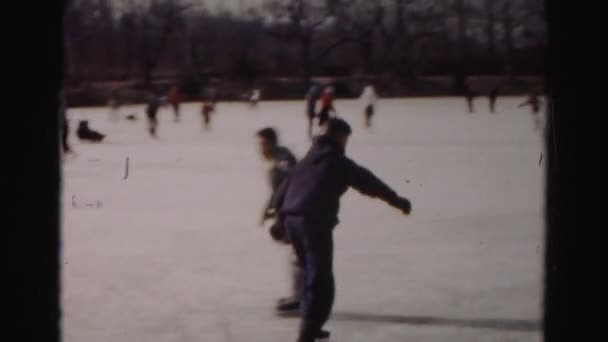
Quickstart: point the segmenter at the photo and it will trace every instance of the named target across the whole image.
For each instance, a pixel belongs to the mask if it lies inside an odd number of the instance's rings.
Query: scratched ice
[[[137,114],[139,121],[109,122],[107,108],[69,109],[72,128],[79,119],[88,118],[91,127],[108,135],[103,144],[82,144],[71,134],[75,156],[66,158],[64,166],[63,219],[63,330],[65,342],[147,342],[295,341],[298,320],[274,318],[272,308],[276,299],[288,294],[287,249],[274,244],[257,222],[268,191],[264,170],[255,147],[254,131],[267,125],[277,127],[283,144],[302,157],[309,145],[306,135],[304,103],[298,102],[262,102],[255,111],[241,103],[220,103],[210,131],[203,131],[199,104],[183,104],[181,122],[176,124],[168,108],[160,112],[159,139],[148,137],[142,105],[122,108],[122,115]],[[445,98],[439,99],[395,99],[379,101],[372,131],[364,130],[361,104],[354,101],[338,100],[337,111],[352,124],[354,132],[347,152],[353,159],[370,168],[401,194],[413,199],[414,214],[407,218],[378,200],[368,199],[351,190],[343,197],[340,224],[335,232],[335,266],[337,293],[334,314],[328,325],[334,341],[365,342],[424,341],[540,341],[543,235],[543,180],[542,141],[527,108],[517,108],[524,98],[499,98],[496,115],[489,114],[486,99],[478,99],[475,114],[467,114],[464,99]],[[127,157],[130,167],[125,180]]]

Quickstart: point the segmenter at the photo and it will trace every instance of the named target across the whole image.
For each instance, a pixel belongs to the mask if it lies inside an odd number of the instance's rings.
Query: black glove
[[[286,244],[288,244],[288,242],[286,234],[285,229],[280,220],[276,220],[272,225],[269,230],[270,235],[274,241]]]
[[[405,215],[409,215],[411,212],[412,206],[410,201],[406,198],[400,197],[399,196],[393,201],[392,201],[391,205],[398,209],[400,209]]]

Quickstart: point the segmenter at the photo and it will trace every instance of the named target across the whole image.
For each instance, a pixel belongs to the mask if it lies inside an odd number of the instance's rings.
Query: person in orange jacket
[[[335,113],[335,109],[333,105],[334,95],[334,89],[331,85],[325,88],[323,93],[319,99],[320,105],[320,111],[318,115],[319,117],[319,126],[323,126],[327,122],[330,117],[330,112]]]
[[[174,111],[174,122],[179,122],[179,111],[180,103],[182,102],[183,98],[182,94],[177,86],[173,86],[170,90],[167,96],[167,100],[170,105],[171,105]]]

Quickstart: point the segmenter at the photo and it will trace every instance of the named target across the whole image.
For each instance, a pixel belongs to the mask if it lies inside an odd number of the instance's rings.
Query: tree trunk
[[[511,15],[511,0],[506,0],[503,9],[503,22],[504,38],[506,51],[504,65],[504,69],[505,73],[508,78],[513,78],[513,65],[512,63],[514,46],[513,48],[513,34],[514,24],[513,19]]]
[[[496,20],[494,12],[493,5],[494,0],[485,0],[486,21],[486,25],[485,30],[486,36],[487,52],[492,60],[495,56],[495,24]]]
[[[358,44],[363,64],[364,73],[367,75],[374,73],[373,48],[373,41],[371,32],[365,32],[362,37]]]

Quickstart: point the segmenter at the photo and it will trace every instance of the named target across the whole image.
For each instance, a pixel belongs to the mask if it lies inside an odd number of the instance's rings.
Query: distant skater
[[[316,84],[312,84],[309,89],[305,97],[306,101],[306,108],[307,122],[308,124],[307,129],[308,135],[311,139],[313,135],[312,132],[314,118],[317,116],[316,106],[319,99],[321,95],[322,88]]]
[[[465,93],[465,97],[467,102],[467,106],[469,111],[469,113],[474,113],[474,100],[477,95],[472,89],[467,86]]]
[[[251,92],[250,96],[249,97],[249,103],[251,108],[256,108],[261,98],[261,90],[258,88],[254,88]]]
[[[72,152],[71,148],[69,144],[69,122],[67,116],[67,104],[64,95],[61,95],[59,112],[61,127],[61,144],[62,150],[64,154],[70,153]]]
[[[178,86],[173,86],[170,90],[167,95],[167,101],[171,106],[173,110],[174,114],[174,122],[179,122],[180,120],[180,105],[183,99],[183,97],[180,90]]]
[[[157,118],[158,111],[161,105],[161,101],[157,94],[151,93],[148,98],[148,101],[146,111],[146,115],[148,119],[148,131],[151,137],[156,138],[157,136],[158,119]]]
[[[116,121],[119,119],[120,115],[120,102],[117,89],[113,88],[110,93],[110,98],[109,96],[108,104],[110,112],[110,121]]]
[[[215,109],[215,104],[212,100],[208,99],[209,100],[204,100],[202,106],[201,113],[203,121],[203,127],[206,131],[210,129],[211,115],[214,113]]]
[[[542,102],[537,92],[533,91],[529,96],[527,100],[517,107],[530,106],[531,108],[531,113],[533,117],[534,121],[534,130],[536,131],[540,130],[542,125],[541,120],[540,113],[540,109]]]
[[[333,104],[334,98],[334,88],[331,86],[327,86],[324,91],[319,100],[320,104],[320,112],[318,113],[319,119],[318,125],[323,126],[329,119],[331,115],[335,116],[335,109]]]
[[[496,87],[491,90],[488,96],[489,102],[490,113],[495,113],[495,107],[499,91],[498,87]]]
[[[373,85],[369,84],[364,88],[361,98],[364,102],[365,106],[364,113],[364,117],[365,127],[371,128],[372,124],[372,117],[375,112],[375,107],[377,99],[377,94]]]

